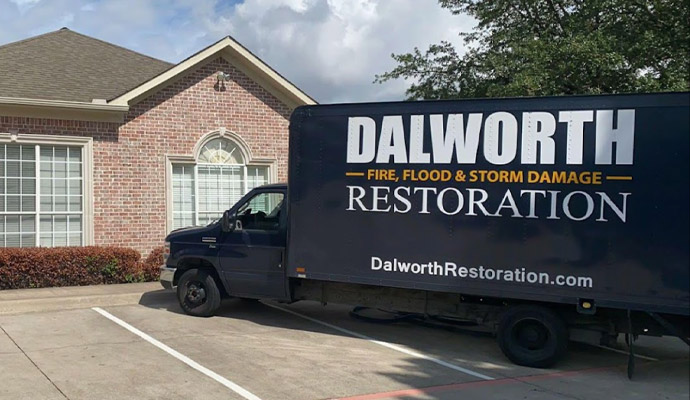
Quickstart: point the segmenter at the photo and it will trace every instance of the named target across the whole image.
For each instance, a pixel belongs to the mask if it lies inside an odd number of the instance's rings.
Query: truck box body
[[[291,118],[288,192],[289,206],[287,273],[289,277],[455,293],[466,295],[576,304],[586,298],[603,307],[688,315],[690,311],[689,282],[689,205],[690,93],[385,103],[298,107]]]

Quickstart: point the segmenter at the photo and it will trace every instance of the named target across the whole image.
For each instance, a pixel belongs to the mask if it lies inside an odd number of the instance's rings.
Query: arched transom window
[[[209,141],[202,147],[198,159],[198,163],[222,165],[224,164],[237,165],[245,165],[244,159],[238,146],[233,142],[227,139],[221,138],[217,138]]]
[[[217,137],[205,142],[200,148],[196,157],[196,163],[176,163],[172,165],[172,171],[173,229],[189,226],[200,225],[206,225],[220,218],[224,212],[237,202],[242,196],[255,187],[269,183],[269,168],[265,165],[253,165],[248,163],[246,154],[238,143],[226,137]]]

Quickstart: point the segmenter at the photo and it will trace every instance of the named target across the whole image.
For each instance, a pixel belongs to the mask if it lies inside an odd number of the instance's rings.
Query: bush
[[[158,268],[162,263],[162,248],[154,250],[143,262],[138,251],[126,248],[90,246],[90,247],[30,248],[0,248],[0,289],[34,288],[49,287],[106,284],[149,281],[158,279]]]
[[[141,278],[145,281],[151,281],[158,280],[160,276],[160,268],[165,262],[163,255],[164,248],[162,246],[154,249],[151,252],[142,263],[141,272]]]

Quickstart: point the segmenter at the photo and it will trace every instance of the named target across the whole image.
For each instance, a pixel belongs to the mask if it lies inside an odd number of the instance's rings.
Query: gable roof
[[[231,37],[227,36],[140,85],[120,95],[107,103],[114,105],[132,105],[154,92],[180,78],[200,65],[220,56],[289,106],[295,107],[301,105],[316,104],[316,101],[301,90]]]
[[[20,41],[0,46],[0,97],[71,101],[91,103],[93,99],[110,99],[129,89],[134,88],[171,68],[173,64],[163,61],[63,28],[59,30]]]

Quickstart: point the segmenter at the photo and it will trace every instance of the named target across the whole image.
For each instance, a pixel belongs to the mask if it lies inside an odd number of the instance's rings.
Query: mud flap
[[[628,332],[625,337],[629,349],[627,371],[627,375],[630,380],[632,380],[635,368],[634,342],[635,338],[633,331],[632,323],[631,310],[627,310],[628,324]]]

